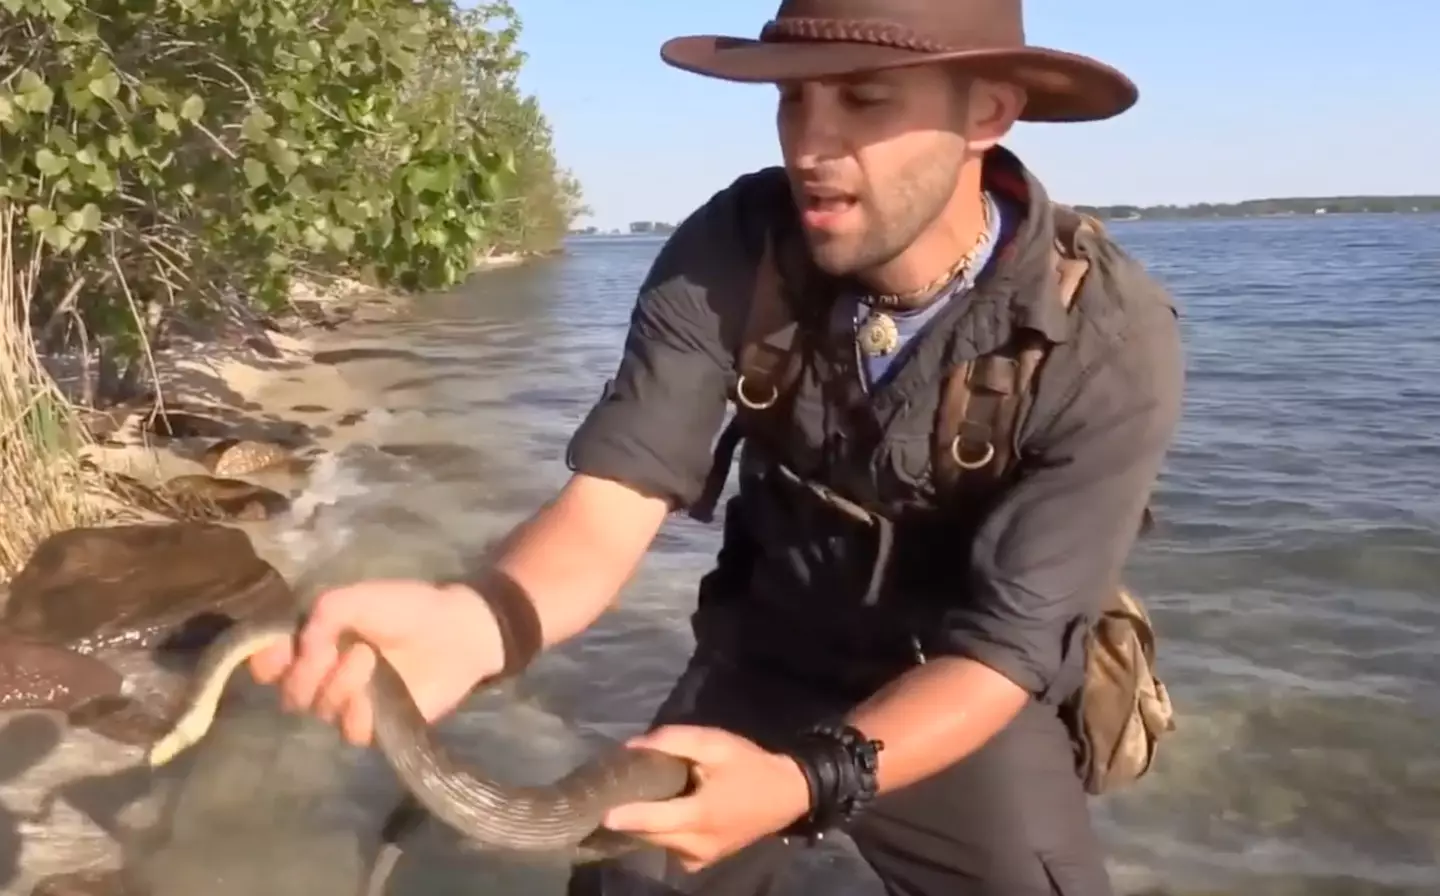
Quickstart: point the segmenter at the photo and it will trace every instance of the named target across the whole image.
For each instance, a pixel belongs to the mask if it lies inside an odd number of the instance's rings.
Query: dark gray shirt
[[[1037,381],[1036,399],[1020,433],[1024,460],[1020,477],[965,537],[969,544],[936,551],[935,563],[963,570],[947,584],[940,612],[921,638],[927,654],[960,654],[986,664],[1042,699],[1077,683],[1083,618],[1092,617],[1118,581],[1181,414],[1184,368],[1178,322],[1169,295],[1138,263],[1111,245],[1095,259],[1070,315],[1037,283],[1048,282],[1049,207],[1042,188],[1009,153],[997,149],[993,164],[1028,216],[987,278],[960,307],[944,311],[901,365],[894,385],[873,398],[900,428],[887,469],[900,486],[923,488],[930,430],[945,365],[999,347],[1019,325],[1038,329],[1057,342]],[[755,196],[776,186],[777,172],[770,170],[741,178],[690,216],[666,243],[640,290],[618,371],[570,444],[569,461],[574,471],[621,482],[683,509],[700,495],[721,423],[759,250],[765,205]],[[841,665],[883,628],[884,606],[864,612],[835,597],[851,570],[835,552],[838,536],[788,519],[764,534],[770,545],[746,588],[758,596],[735,604],[742,628],[822,652]],[[823,414],[818,389],[797,399],[798,416]]]

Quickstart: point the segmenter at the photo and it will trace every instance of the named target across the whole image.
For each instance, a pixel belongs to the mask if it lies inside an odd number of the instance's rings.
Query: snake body
[[[602,827],[603,816],[612,806],[674,798],[684,793],[690,785],[690,763],[679,757],[651,750],[618,747],[587,762],[551,784],[536,786],[507,785],[457,762],[437,743],[399,673],[376,651],[376,669],[367,688],[374,707],[374,742],[413,800],[478,847],[506,850],[568,852],[574,861],[592,861],[616,855],[641,845],[635,840]],[[294,641],[296,621],[246,621],[231,626],[205,649],[191,681],[182,713],[171,730],[152,744],[147,758],[152,766],[160,767],[203,738],[212,724],[229,677],[251,655],[275,643]],[[361,639],[352,632],[342,637],[342,647]]]

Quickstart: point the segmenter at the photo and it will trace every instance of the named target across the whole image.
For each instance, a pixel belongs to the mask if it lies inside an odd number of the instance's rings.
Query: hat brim
[[[1026,88],[1028,99],[1020,119],[1028,121],[1063,122],[1095,121],[1115,117],[1133,106],[1138,98],[1138,87],[1120,71],[1089,57],[1041,47],[1028,47],[924,53],[866,43],[785,41],[776,42],[712,35],[694,35],[671,39],[661,47],[661,59],[675,68],[722,80],[759,83],[830,78],[926,64],[949,63]]]

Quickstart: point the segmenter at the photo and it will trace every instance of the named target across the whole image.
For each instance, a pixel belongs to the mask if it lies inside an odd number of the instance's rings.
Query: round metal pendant
[[[870,357],[879,357],[888,355],[895,351],[899,343],[899,332],[896,323],[889,315],[873,310],[870,315],[857,332],[857,342],[863,354]]]

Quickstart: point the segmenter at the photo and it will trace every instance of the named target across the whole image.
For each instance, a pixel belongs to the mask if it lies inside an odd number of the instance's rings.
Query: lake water
[[[1182,303],[1190,376],[1185,419],[1158,490],[1159,528],[1135,553],[1129,579],[1150,601],[1161,636],[1161,663],[1181,715],[1155,772],[1132,790],[1094,802],[1122,893],[1150,886],[1255,894],[1440,893],[1440,300],[1440,217],[1331,217],[1113,225],[1118,238],[1172,287]],[[349,448],[314,493],[338,504],[326,531],[390,540],[407,510],[447,534],[458,549],[473,549],[529,512],[565,480],[564,444],[616,365],[635,290],[661,243],[653,238],[576,241],[564,257],[476,277],[466,288],[420,300],[410,320],[376,327],[365,339],[414,351],[417,358],[355,367],[383,396],[368,441]],[[618,607],[592,631],[539,664],[520,699],[484,699],[445,726],[446,737],[471,753],[537,779],[555,774],[584,750],[580,731],[620,737],[639,729],[661,699],[687,656],[694,587],[719,545],[719,527],[674,519]],[[439,838],[401,863],[391,893],[559,892],[559,869],[509,866],[452,855]],[[255,797],[342,755],[376,781],[374,760],[341,750],[313,725],[296,722],[312,752],[330,760],[276,762],[269,777],[210,775]],[[842,850],[795,872],[793,891],[878,893],[874,882]],[[237,824],[197,810],[193,824],[214,844]],[[263,864],[278,878],[289,852],[273,842]],[[387,442],[420,445],[403,458],[374,449]],[[319,530],[295,537],[296,551],[312,548]],[[483,864],[489,890],[471,876]]]

